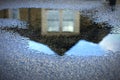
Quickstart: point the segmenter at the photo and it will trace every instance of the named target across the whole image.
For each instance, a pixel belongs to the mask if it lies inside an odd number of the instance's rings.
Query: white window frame
[[[47,36],[48,32],[49,34],[53,33],[57,34],[61,33],[65,34],[63,33],[80,33],[80,12],[78,11],[73,11],[75,12],[74,25],[74,31],[73,32],[67,31],[62,31],[62,24],[63,20],[62,16],[63,18],[62,11],[64,10],[59,10],[60,18],[60,27],[58,28],[60,28],[58,32],[50,31],[48,31],[47,18],[47,10],[49,9],[42,9],[42,15],[41,24],[42,28],[41,26],[41,32],[44,36],[45,33]],[[71,11],[72,11],[72,10],[71,9]]]

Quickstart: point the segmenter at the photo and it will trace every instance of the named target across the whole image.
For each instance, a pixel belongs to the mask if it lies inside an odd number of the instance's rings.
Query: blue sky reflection
[[[108,34],[99,44],[102,48],[113,51],[114,52],[120,51],[120,34]]]
[[[99,44],[94,43],[84,40],[80,40],[74,45],[76,46],[74,46],[64,54],[66,55],[81,56],[102,56],[106,54],[108,50],[115,52],[120,51],[120,34],[108,34],[107,36],[103,38],[103,40],[98,43]],[[53,51],[47,46],[43,44],[32,41],[29,41],[29,48],[32,49],[42,52],[45,52],[45,54],[53,55],[55,54],[54,51]]]
[[[81,56],[101,56],[105,54],[104,48],[103,50],[98,44],[97,44],[83,40],[80,40],[78,43],[65,53],[67,55]]]
[[[78,43],[65,53],[66,55],[81,56],[102,56],[106,54],[108,50],[109,51],[110,50],[114,52],[120,51],[120,34],[109,34],[104,38],[103,38],[102,42],[101,40],[99,44],[94,43],[83,40],[78,41]]]

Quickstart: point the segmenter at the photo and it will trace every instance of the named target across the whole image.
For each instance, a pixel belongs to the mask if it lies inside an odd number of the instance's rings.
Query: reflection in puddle
[[[55,53],[47,46],[43,44],[35,42],[36,41],[29,41],[31,40],[28,41],[29,49],[32,49],[40,52],[44,52],[46,54],[47,53],[49,55],[54,55]]]
[[[67,50],[66,55],[82,56],[99,56],[106,55],[104,54],[108,52],[106,51],[110,51],[109,50],[114,52],[119,51],[120,51],[120,34],[107,34],[109,35],[104,38],[103,39],[99,44],[97,44],[83,40],[81,40],[74,46],[68,51]]]
[[[15,15],[19,15],[20,14],[21,16],[20,20],[22,20],[26,21],[27,20],[23,18],[25,17],[21,15],[22,14],[21,11],[23,11],[24,13],[25,15],[29,15],[28,14],[29,11],[32,13],[36,13],[34,14],[29,14],[30,15],[35,17],[30,19],[30,17],[31,16],[26,16],[27,17],[26,18],[31,20],[27,21],[30,26],[29,25],[29,29],[25,30],[14,28],[11,27],[6,29],[16,31],[22,35],[23,36],[28,37],[32,40],[34,40],[36,41],[47,45],[57,53],[60,55],[64,55],[64,53],[68,50],[81,39],[87,40],[88,41],[97,43],[102,40],[102,38],[106,36],[110,31],[110,29],[105,26],[106,27],[102,27],[102,24],[97,24],[95,23],[90,19],[81,14],[81,12],[77,10],[61,9],[54,9],[46,8],[48,9],[38,8],[39,9],[33,8],[23,8],[19,9],[19,8],[17,9],[11,9],[11,12],[10,12],[13,19],[17,19],[17,16],[13,16],[15,13]],[[34,42],[30,42],[30,48],[31,46],[33,50],[34,49],[38,51],[50,54],[50,53],[46,47],[46,51],[43,47],[40,47],[44,45],[39,44],[39,45]],[[97,50],[99,51],[94,50],[94,49],[99,49],[95,47],[100,47],[95,44],[94,46],[89,45],[89,43],[90,42],[88,42],[83,41],[79,43],[82,44],[82,43],[88,45],[89,46],[84,47],[85,48],[89,47],[91,50],[89,51],[92,55],[93,54],[97,52],[101,52],[103,50]],[[88,54],[88,51],[89,50],[85,49],[86,51],[82,52]],[[25,9],[28,10],[27,14],[26,12],[24,12]],[[80,49],[84,49],[82,45]],[[0,22],[2,22],[5,20],[3,19],[1,20],[4,20]],[[9,19],[7,16],[6,19]],[[41,13],[41,17],[40,14],[37,13]],[[92,48],[92,47],[94,48],[93,50]],[[19,14],[17,13],[20,12]],[[77,52],[78,53],[81,51]],[[4,13],[4,10],[3,11]],[[4,16],[3,17],[4,19]],[[78,49],[79,51],[79,48]],[[93,52],[90,52],[91,51]]]
[[[97,44],[83,40],[80,40],[79,42],[68,51],[64,54],[68,55],[81,56],[101,56],[105,54],[105,51]]]
[[[98,44],[101,46],[105,49],[113,51],[113,52],[120,51],[120,34],[109,34]]]

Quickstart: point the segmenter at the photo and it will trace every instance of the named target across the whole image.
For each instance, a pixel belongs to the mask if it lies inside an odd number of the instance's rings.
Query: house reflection
[[[61,55],[62,55],[73,46],[80,40],[83,39],[89,41],[89,42],[98,43],[110,32],[110,28],[106,27],[102,27],[102,24],[98,24],[91,22],[93,21],[88,19],[90,18],[85,17],[80,14],[80,11],[71,10],[65,9],[67,10],[59,9],[61,10],[54,9],[50,9],[32,8],[22,8],[18,9],[11,9],[1,10],[0,13],[0,18],[6,18],[19,19],[23,21],[25,21],[29,23],[28,30],[25,30],[25,33],[23,30],[19,29],[18,30],[19,33],[23,35],[27,33],[31,39],[41,43],[47,44],[47,45]]]

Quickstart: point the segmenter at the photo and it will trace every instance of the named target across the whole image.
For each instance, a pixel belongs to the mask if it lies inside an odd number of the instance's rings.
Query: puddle
[[[46,54],[47,53],[49,55],[55,55],[55,53],[47,46],[43,44],[35,42],[36,41],[29,41],[31,40],[28,41],[29,49],[32,49],[40,52],[44,52]]]
[[[108,50],[109,51],[115,52],[120,51],[120,34],[109,34],[104,38],[103,39],[103,40],[98,43],[98,44],[90,42],[83,40],[78,41],[78,43],[65,53],[66,55],[81,56],[102,56],[106,54]]]
[[[101,56],[105,54],[105,50],[100,47],[100,45],[90,42],[83,40],[79,40],[81,41],[77,41],[79,42],[64,54],[68,55],[81,56]]]
[[[98,44],[105,49],[110,50],[114,52],[120,51],[120,34],[109,34]]]

